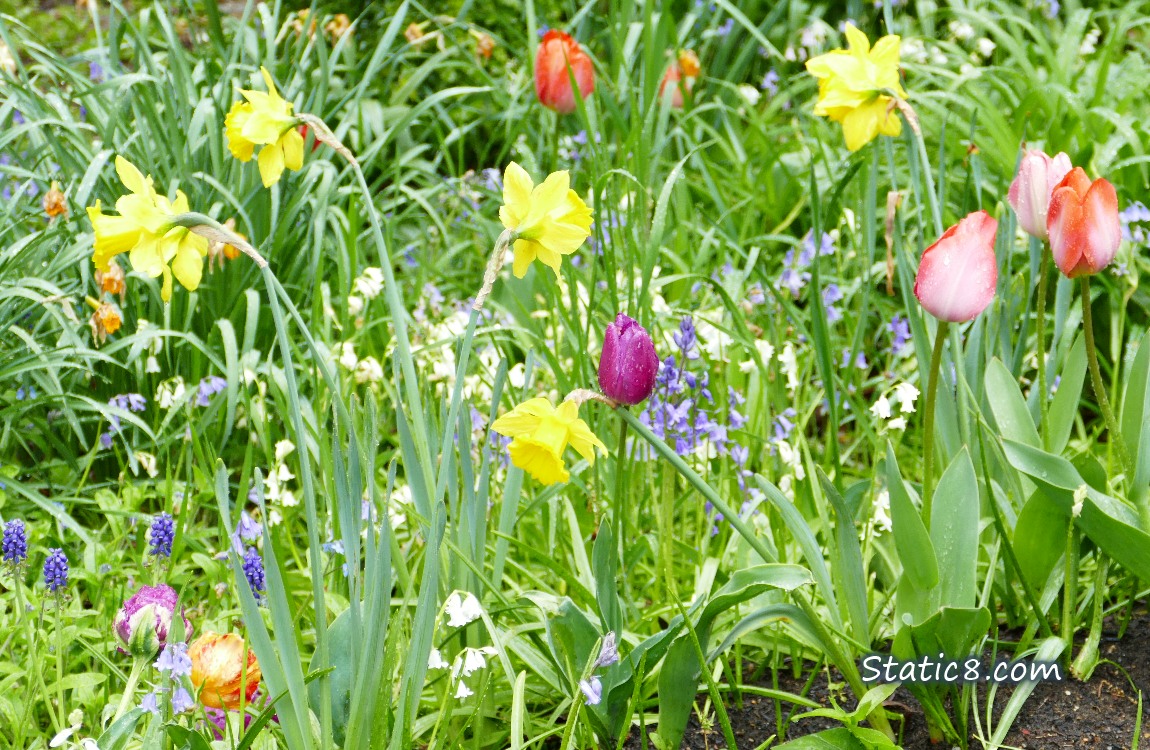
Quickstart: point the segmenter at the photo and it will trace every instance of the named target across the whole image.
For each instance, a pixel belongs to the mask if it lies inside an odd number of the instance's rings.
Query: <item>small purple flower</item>
[[[243,556],[242,568],[248,583],[257,601],[262,602],[266,588],[266,581],[264,565],[258,551],[253,547],[249,546]]]
[[[150,554],[159,557],[170,558],[174,539],[174,519],[170,514],[163,512],[156,516],[153,520],[149,530]]]
[[[262,528],[261,524],[254,520],[247,511],[243,511],[237,529],[237,534],[239,538],[245,541],[255,541],[259,539],[262,533]]]
[[[834,307],[834,303],[842,300],[844,295],[836,284],[832,283],[824,287],[822,296],[828,322],[834,322],[842,318],[841,311]]]
[[[589,680],[580,680],[579,687],[584,694],[587,705],[597,705],[601,703],[603,687],[599,677],[592,676]]]
[[[613,631],[607,633],[604,637],[602,643],[600,653],[593,668],[597,669],[601,667],[611,666],[619,661],[619,652],[615,634]]]
[[[893,356],[898,357],[904,350],[911,337],[908,319],[899,314],[895,314],[886,328],[891,334],[891,352]]]
[[[224,390],[227,386],[227,381],[223,378],[216,376],[209,376],[202,379],[199,384],[196,402],[197,405],[203,407],[210,405],[210,397]]]
[[[18,519],[14,519],[7,522],[4,526],[1,545],[3,562],[13,567],[21,564],[27,559],[27,538],[25,525],[23,521]]]
[[[168,643],[161,652],[154,665],[157,670],[169,672],[173,678],[191,675],[193,663],[187,653],[187,644],[183,642],[176,643]],[[189,627],[187,635],[191,633]]]
[[[537,29],[537,36],[541,38],[551,29],[547,24],[541,24]]]
[[[759,87],[772,97],[778,94],[780,76],[773,68],[764,75]]]
[[[682,352],[685,360],[693,360],[698,358],[699,354],[695,347],[697,340],[697,334],[694,322],[692,316],[685,316],[680,323],[679,331],[672,335],[674,342]]]
[[[716,29],[716,34],[721,37],[725,37],[729,35],[733,29],[734,23],[734,18],[728,18],[725,22]]]
[[[91,81],[98,83],[105,81],[106,75],[104,69],[97,61],[91,61],[89,64],[89,76]]]
[[[12,120],[12,125],[20,125],[25,124],[26,120],[22,113],[18,111],[13,111]]]
[[[158,716],[160,712],[158,706],[158,694],[154,690],[145,694],[141,700],[140,704],[140,708],[149,713]]]
[[[195,708],[195,702],[187,690],[181,685],[176,685],[173,690],[171,701],[173,714],[179,714]]]
[[[49,593],[55,594],[68,585],[69,565],[67,557],[61,548],[50,548],[43,567],[43,576],[46,587]]]
[[[648,398],[655,387],[659,362],[652,339],[645,329],[625,314],[619,313],[614,321],[607,327],[598,372],[598,382],[605,396],[625,405],[632,405],[640,403]]]

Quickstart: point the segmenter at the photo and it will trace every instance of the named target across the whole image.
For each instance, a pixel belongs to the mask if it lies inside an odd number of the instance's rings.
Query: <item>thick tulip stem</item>
[[[943,350],[949,327],[948,321],[939,321],[932,353],[927,388],[924,418],[924,452],[923,456],[924,470],[922,505],[923,522],[929,530],[931,512],[934,452],[934,438],[935,430],[934,423],[939,375]]]
[[[1107,393],[1103,384],[1097,356],[1093,327],[1089,283],[1089,276],[1081,276],[1079,280],[1082,301],[1083,323],[1088,364],[1093,389],[1109,433],[1110,441],[1117,449],[1122,466],[1128,473],[1129,478],[1133,478],[1133,469],[1130,465],[1125,443],[1110,405]]]
[[[1038,378],[1042,441],[1044,449],[1049,449],[1048,422],[1049,402],[1049,394],[1047,389],[1046,366],[1045,323],[1047,284],[1050,256],[1045,247],[1042,247],[1038,282],[1037,287],[1036,324],[1037,374]]]

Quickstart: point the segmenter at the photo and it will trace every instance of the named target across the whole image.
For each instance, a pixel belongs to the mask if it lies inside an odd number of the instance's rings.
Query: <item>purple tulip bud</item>
[[[655,386],[659,362],[652,339],[643,327],[621,312],[614,322],[607,327],[598,373],[599,384],[605,396],[625,405],[637,404],[648,398]]]
[[[157,586],[141,586],[139,590],[125,601],[115,618],[114,623],[115,632],[126,646],[133,646],[133,634],[140,642],[141,631],[149,626],[148,619],[155,636],[155,642],[150,638],[142,639],[150,644],[147,651],[154,645],[156,652],[166,643],[171,623],[178,601],[177,591],[164,583]],[[191,633],[191,624],[185,616],[184,621],[186,639]]]

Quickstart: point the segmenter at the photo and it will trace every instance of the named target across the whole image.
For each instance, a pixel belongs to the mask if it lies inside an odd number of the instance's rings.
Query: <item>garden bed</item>
[[[1003,746],[1039,750],[1083,749],[1098,750],[1134,747],[1132,741],[1139,722],[1139,693],[1150,692],[1150,615],[1141,615],[1131,621],[1121,641],[1117,637],[1117,626],[1109,622],[1099,649],[1102,660],[1088,681],[1041,682],[1027,700]],[[727,706],[738,748],[758,748],[779,733],[778,707],[785,723],[788,713],[796,717],[805,710],[761,696],[745,695],[741,706]],[[927,750],[941,746],[932,744],[921,705],[907,689],[901,687],[887,703],[887,708],[906,717],[900,743],[905,750]],[[691,750],[721,750],[727,747],[718,721],[704,728],[696,715],[692,715],[682,746]],[[822,716],[790,721],[784,740],[792,740],[842,725]],[[829,708],[826,672],[817,676],[805,696]],[[779,689],[803,695],[809,675],[794,678],[789,672],[779,674]],[[1005,685],[996,692],[994,716],[997,720],[1013,689]],[[1138,745],[1150,739],[1150,728],[1142,721]],[[976,730],[971,730],[969,747],[982,747]],[[984,708],[986,689],[980,686],[979,705]],[[642,747],[634,735],[626,747]],[[771,688],[769,676],[760,686]],[[892,725],[899,731],[897,720]]]

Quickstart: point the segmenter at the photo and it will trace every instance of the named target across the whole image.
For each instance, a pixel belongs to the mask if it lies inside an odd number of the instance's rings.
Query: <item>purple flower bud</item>
[[[621,312],[614,322],[607,326],[598,373],[600,387],[606,396],[622,404],[629,405],[637,404],[648,398],[655,386],[659,362],[652,339],[643,327]]]
[[[117,635],[126,646],[131,645],[133,633],[150,625],[156,636],[156,651],[166,643],[173,615],[178,603],[178,596],[176,591],[165,583],[157,586],[141,586],[139,590],[125,601],[114,620],[114,628]],[[184,621],[186,638],[191,632],[191,624],[185,616]],[[152,623],[146,622],[150,610]]]

